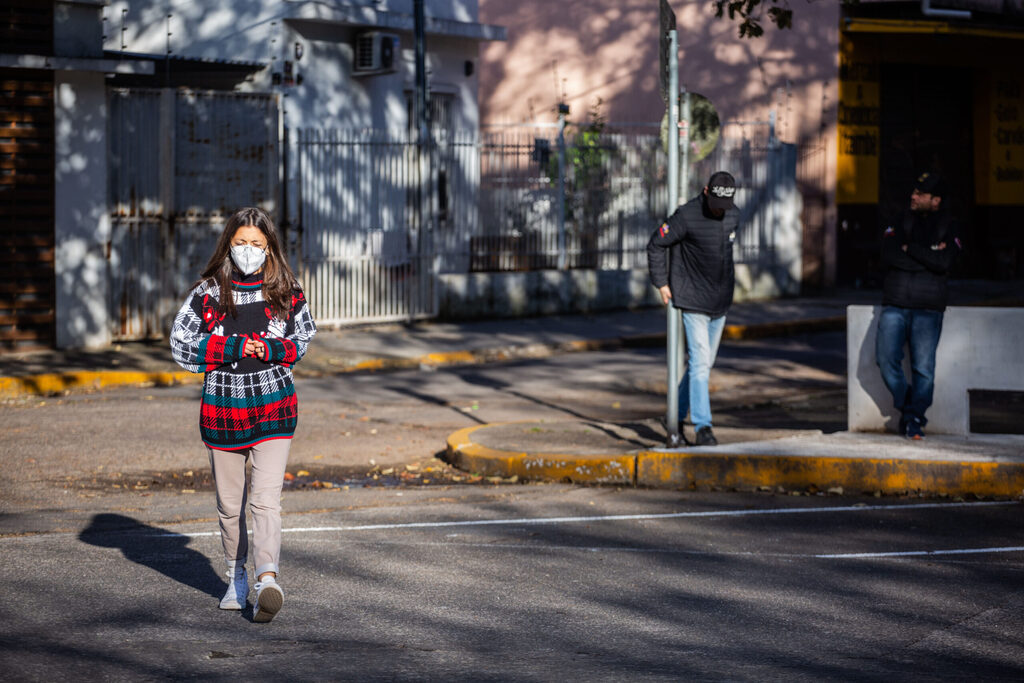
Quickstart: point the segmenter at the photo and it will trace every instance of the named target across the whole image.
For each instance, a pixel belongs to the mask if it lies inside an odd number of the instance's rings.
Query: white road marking
[[[896,511],[927,509],[1019,505],[1017,501],[987,501],[989,502],[930,503],[895,505],[861,505],[815,508],[784,508],[641,514],[582,516],[571,517],[484,519],[435,522],[416,522],[339,526],[304,527],[282,529],[282,533],[312,533],[429,528],[445,528],[475,526],[535,525],[556,524],[590,523],[608,521],[654,520],[692,518],[731,517],[848,512]],[[168,537],[195,537],[216,536],[220,532],[199,532],[187,533],[167,532],[153,535]]]
[[[1024,552],[1024,546],[1010,547],[998,547],[963,549],[955,549],[935,550],[865,553],[825,554],[812,555],[812,557],[826,559],[848,559],[925,556],[957,555],[991,553]]]
[[[709,557],[736,556],[749,557],[771,557],[797,559],[836,559],[889,558],[1019,552],[1024,552],[1024,547],[992,547],[986,548],[887,552],[877,553],[821,554],[766,552],[759,551],[697,550],[682,548],[643,548],[624,546],[577,546],[560,544],[522,543],[442,542],[367,540],[345,540],[345,545],[376,546],[455,547],[488,550],[527,550],[535,553],[549,551],[576,551],[590,553],[664,554]]]

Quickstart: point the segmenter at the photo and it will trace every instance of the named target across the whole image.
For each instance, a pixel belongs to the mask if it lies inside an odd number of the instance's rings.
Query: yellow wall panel
[[[853,41],[845,36],[841,39],[838,128],[837,185],[837,203],[855,203],[872,204],[878,202],[880,141],[879,116],[880,99],[878,62],[872,51],[854,45]]]

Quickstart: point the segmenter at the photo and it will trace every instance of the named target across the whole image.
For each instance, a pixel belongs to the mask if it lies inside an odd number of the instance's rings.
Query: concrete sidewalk
[[[558,353],[635,346],[656,346],[665,344],[666,315],[662,307],[579,315],[461,322],[431,322],[320,330],[303,360],[295,368],[296,377],[319,377],[348,372],[380,371],[435,366],[490,363],[519,358],[536,358]],[[202,381],[202,375],[183,371],[172,359],[167,341],[121,343],[100,351],[67,351],[55,350],[0,354],[0,398],[52,394],[122,385],[167,385]],[[878,293],[850,290],[829,296],[737,303],[730,312],[724,335],[726,339],[746,339],[815,331],[845,329],[845,306],[854,303],[871,303]]]
[[[557,353],[634,346],[656,346],[665,344],[666,316],[663,308],[575,315],[460,322],[429,322],[320,330],[304,359],[295,368],[296,377],[321,377],[340,373],[465,364],[478,364],[520,358],[536,358]],[[172,360],[167,341],[121,343],[100,351],[53,350],[0,353],[0,398],[52,394],[122,385],[165,385],[200,382],[203,375],[185,372]],[[879,291],[846,289],[814,297],[737,302],[730,311],[723,337],[734,340],[768,337],[794,333],[844,329],[847,305],[876,303],[881,296]],[[950,288],[950,305],[1024,305],[1024,293],[1019,282],[953,281]]]

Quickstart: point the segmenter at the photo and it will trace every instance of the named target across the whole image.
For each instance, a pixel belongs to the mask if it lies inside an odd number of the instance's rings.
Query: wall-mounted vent
[[[399,37],[394,34],[373,31],[359,34],[356,38],[354,60],[354,72],[359,75],[368,75],[393,72],[397,69],[397,59],[399,47]]]

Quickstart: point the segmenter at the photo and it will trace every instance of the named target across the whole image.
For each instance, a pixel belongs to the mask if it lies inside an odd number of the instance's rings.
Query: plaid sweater
[[[261,274],[243,276],[237,272],[232,293],[238,315],[234,317],[218,312],[219,286],[209,279],[192,290],[175,318],[170,340],[173,357],[186,370],[206,373],[200,415],[200,434],[207,447],[223,450],[239,450],[269,439],[292,437],[297,424],[297,403],[291,368],[302,356],[317,330],[302,291],[297,288],[293,291],[291,308],[285,320],[275,319],[263,296]],[[265,358],[243,357],[246,339],[257,336],[266,348]]]

